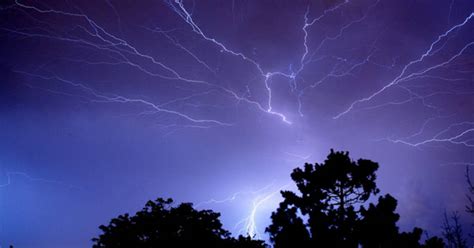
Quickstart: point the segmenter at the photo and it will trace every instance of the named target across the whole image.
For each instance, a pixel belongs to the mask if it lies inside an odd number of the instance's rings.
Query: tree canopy
[[[400,215],[396,213],[397,201],[394,197],[388,194],[376,197],[380,191],[376,184],[376,172],[379,167],[378,163],[366,159],[352,160],[347,152],[336,152],[331,150],[325,162],[312,164],[306,163],[303,168],[294,169],[291,176],[299,192],[282,191],[283,200],[271,217],[272,223],[266,229],[274,248],[340,247],[345,248],[435,248],[445,247],[444,241],[437,237],[426,238],[422,241],[423,230],[417,227],[408,232],[401,232],[397,225]],[[93,240],[95,248],[144,248],[165,247],[260,248],[267,247],[264,241],[242,236],[235,238],[222,225],[219,219],[220,214],[209,210],[195,210],[191,203],[183,203],[176,206],[171,199],[159,199],[147,202],[144,208],[132,216],[125,214],[111,220],[107,226],[99,226],[103,233]],[[454,234],[448,237],[455,237],[456,229],[452,229],[448,222],[449,231]],[[472,188],[472,184],[468,176],[468,185]],[[447,238],[450,245],[452,242]]]
[[[221,214],[208,210],[203,210],[199,211],[193,208],[191,203],[183,203],[174,208],[172,199],[165,199],[159,198],[155,201],[151,201],[147,202],[144,208],[133,216],[127,214],[121,215],[111,220],[108,226],[103,225],[99,227],[103,233],[97,238],[92,239],[94,243],[93,248],[132,248],[177,247],[211,247],[234,248],[261,248],[266,247],[264,241],[254,240],[249,237],[240,236],[236,238],[231,237],[229,232],[223,228],[219,218]]]
[[[378,194],[380,190],[376,186],[376,171],[380,165],[372,161],[364,159],[352,161],[348,152],[334,152],[332,149],[324,163],[305,164],[303,169],[297,168],[292,172],[291,177],[295,183],[299,192],[282,191],[283,200],[276,211],[272,215],[272,224],[266,229],[275,248],[298,247],[371,247],[444,247],[443,241],[436,237],[426,240],[425,244],[420,244],[422,232],[421,228],[414,228],[412,232],[400,232],[396,224],[400,216],[395,212],[397,204],[396,199],[388,194],[379,198],[377,204],[371,203],[367,208],[364,203],[368,202],[369,198]]]

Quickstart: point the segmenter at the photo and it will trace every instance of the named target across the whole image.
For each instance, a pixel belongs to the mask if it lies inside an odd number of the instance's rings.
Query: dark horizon
[[[123,213],[136,213],[147,200],[171,197],[177,202],[192,202],[196,208],[217,210],[225,227],[235,235],[248,233],[267,240],[264,230],[270,222],[270,214],[280,202],[279,189],[292,189],[290,172],[306,163],[322,162],[331,148],[349,152],[353,159],[363,158],[378,162],[377,183],[381,190],[396,197],[402,231],[418,225],[432,235],[441,235],[444,212],[458,211],[466,234],[472,232],[472,220],[465,212],[467,187],[465,177],[466,166],[474,165],[474,2],[468,0],[418,1],[413,0],[313,1],[133,1],[106,0],[93,2],[16,0],[1,2],[0,91],[0,247],[91,247],[91,239],[99,233],[98,226]]]

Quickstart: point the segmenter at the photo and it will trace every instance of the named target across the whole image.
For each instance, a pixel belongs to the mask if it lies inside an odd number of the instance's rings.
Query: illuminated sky
[[[121,213],[138,211],[148,199],[171,197],[178,201],[194,202],[198,208],[210,208],[221,212],[225,227],[235,234],[249,232],[265,239],[263,230],[278,202],[278,189],[291,188],[289,175],[292,169],[306,162],[322,162],[331,148],[349,151],[353,159],[368,158],[380,163],[377,182],[383,193],[392,193],[399,201],[400,225],[405,231],[415,225],[439,235],[443,211],[464,211],[466,185],[464,179],[465,166],[474,163],[474,2],[467,0],[426,1],[409,0],[295,1],[90,1],[18,1],[2,1],[0,10],[0,246],[11,244],[21,247],[87,247],[98,233],[98,227]],[[469,219],[463,218],[467,228]]]

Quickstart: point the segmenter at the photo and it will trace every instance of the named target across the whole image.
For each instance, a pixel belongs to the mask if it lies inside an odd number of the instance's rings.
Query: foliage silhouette
[[[426,238],[424,244],[419,243],[424,230],[416,227],[410,232],[400,232],[397,223],[400,217],[396,212],[397,200],[389,194],[379,197],[377,202],[368,202],[370,198],[377,195],[380,191],[375,183],[378,164],[367,159],[351,160],[348,152],[336,152],[332,150],[323,164],[305,164],[303,168],[297,168],[292,172],[291,177],[299,190],[299,194],[289,191],[282,191],[283,200],[276,211],[271,214],[272,224],[266,229],[275,248],[339,247],[346,248],[440,248],[445,247],[444,241],[437,237]],[[125,214],[111,220],[108,226],[99,226],[103,233],[93,240],[95,248],[112,248],[197,247],[242,248],[258,248],[267,247],[263,241],[241,236],[235,238],[223,228],[219,218],[221,214],[208,210],[195,210],[191,203],[184,203],[174,206],[171,199],[159,199],[147,202],[144,208],[133,216]],[[453,240],[460,241],[464,246],[466,242],[458,238],[446,216],[445,235],[448,245],[453,245]],[[459,227],[457,219],[454,219],[454,227]],[[472,184],[468,176],[468,183],[472,190]]]
[[[468,187],[468,194],[466,195],[468,202],[466,206],[466,212],[472,216],[470,217],[474,217],[474,184],[473,184],[471,179],[469,165],[467,165],[465,174],[466,180]],[[469,233],[470,238],[474,238],[474,233]],[[474,227],[474,224],[471,225]]]
[[[261,248],[266,247],[264,241],[254,240],[249,237],[239,236],[237,239],[230,236],[229,232],[223,229],[219,218],[220,214],[209,210],[203,210],[199,211],[194,209],[191,203],[183,203],[174,208],[172,199],[165,199],[159,198],[155,201],[151,201],[147,202],[144,208],[133,216],[127,214],[121,215],[111,220],[109,226],[99,226],[103,233],[97,238],[92,239],[94,243],[93,248],[140,248],[171,247],[202,247],[237,248]]]
[[[305,164],[303,169],[295,168],[291,176],[299,191],[299,195],[290,191],[282,191],[283,200],[276,211],[272,213],[272,224],[266,229],[275,248],[300,247],[364,247],[368,248],[383,247],[402,247],[406,248],[417,247],[444,247],[444,243],[440,238],[434,237],[427,240],[423,245],[419,244],[423,231],[419,228],[414,228],[412,232],[406,232],[400,233],[396,223],[400,217],[395,211],[397,204],[396,199],[389,195],[380,197],[376,205],[370,204],[367,209],[363,205],[370,197],[380,193],[375,183],[376,177],[375,173],[379,165],[372,161],[364,159],[352,161],[349,156],[348,152],[336,152],[332,150],[323,164]]]
[[[468,187],[468,193],[466,196],[468,201],[468,205],[466,205],[466,212],[474,216],[474,185],[472,182],[470,175],[470,171],[469,166],[466,166],[466,170],[465,174],[466,180]]]
[[[452,248],[467,248],[467,243],[465,239],[463,237],[463,233],[462,228],[459,222],[459,216],[458,212],[453,212],[449,219],[447,214],[445,211],[444,216],[443,231],[443,235],[446,241],[447,241],[447,246],[445,247]]]

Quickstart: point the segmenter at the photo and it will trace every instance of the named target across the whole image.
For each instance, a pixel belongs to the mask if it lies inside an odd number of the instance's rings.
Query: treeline
[[[379,167],[378,163],[366,159],[352,160],[347,152],[334,152],[332,149],[324,163],[306,164],[301,168],[297,168],[290,174],[299,192],[282,191],[283,200],[271,216],[271,225],[266,228],[272,246],[276,248],[340,247],[355,248],[440,248],[445,247],[462,248],[467,247],[457,212],[445,217],[443,237],[427,237],[422,228],[414,227],[411,231],[402,232],[396,224],[400,217],[396,212],[397,200],[389,194],[379,196],[376,202],[367,204],[370,198],[378,195],[380,191],[376,184],[376,172]],[[109,224],[100,226],[102,234],[93,239],[93,248],[135,248],[180,247],[253,248],[270,247],[264,241],[242,236],[233,237],[230,232],[224,229],[219,219],[220,214],[210,210],[195,210],[191,203],[174,204],[171,199],[159,199],[147,202],[143,209],[132,216],[125,214],[111,220]],[[474,187],[466,170],[466,177],[469,190],[467,212],[474,214]]]

